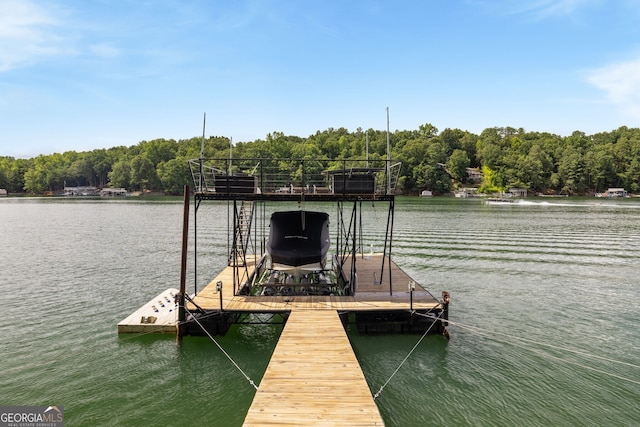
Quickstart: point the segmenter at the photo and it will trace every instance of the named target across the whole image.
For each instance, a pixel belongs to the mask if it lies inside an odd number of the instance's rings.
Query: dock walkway
[[[262,426],[336,425],[345,426],[384,426],[383,421],[337,312],[333,310],[299,310],[292,310],[244,422],[245,427]],[[310,327],[316,332],[310,334]]]

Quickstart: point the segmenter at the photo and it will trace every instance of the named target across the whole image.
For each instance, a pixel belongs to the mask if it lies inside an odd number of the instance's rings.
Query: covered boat
[[[269,239],[267,245],[267,252],[271,259],[273,269],[286,270],[294,268],[299,270],[314,271],[323,270],[326,263],[327,253],[330,247],[329,232],[329,215],[324,212],[302,211],[282,211],[273,213],[270,220]]]

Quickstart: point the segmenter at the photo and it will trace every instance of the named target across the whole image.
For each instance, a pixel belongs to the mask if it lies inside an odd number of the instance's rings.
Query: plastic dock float
[[[176,333],[177,321],[177,304],[175,301],[175,296],[179,291],[174,288],[169,288],[151,300],[118,324],[118,333]]]
[[[298,310],[291,312],[244,422],[244,427],[263,426],[312,426],[316,425],[357,426],[384,426],[383,421],[363,373],[354,353],[337,312],[333,310]]]

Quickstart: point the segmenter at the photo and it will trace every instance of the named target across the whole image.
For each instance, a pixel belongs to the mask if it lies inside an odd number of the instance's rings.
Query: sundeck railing
[[[188,160],[196,193],[210,193],[234,195],[241,194],[352,194],[388,195],[395,194],[397,186],[401,163],[388,160],[337,160],[315,159],[222,159],[203,158]]]

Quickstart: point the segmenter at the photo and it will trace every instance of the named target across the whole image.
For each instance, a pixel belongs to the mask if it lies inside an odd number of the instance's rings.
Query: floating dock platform
[[[370,254],[358,259],[358,281],[356,294],[351,296],[312,295],[272,296],[252,296],[235,294],[233,284],[234,268],[230,266],[224,269],[203,289],[186,304],[187,312],[199,312],[218,313],[220,316],[210,316],[204,324],[212,327],[212,333],[216,334],[223,333],[223,327],[235,323],[241,315],[257,313],[288,314],[295,310],[329,310],[355,314],[359,331],[363,333],[390,332],[419,332],[410,330],[406,320],[413,312],[428,312],[442,307],[441,302],[413,280],[391,260],[391,293],[389,287],[388,269],[380,281],[379,269],[383,259],[383,254]],[[148,302],[118,324],[118,333],[175,333],[178,325],[177,304],[174,299],[178,289],[170,288]],[[189,322],[188,334],[202,334],[199,325]],[[406,318],[404,322],[391,320],[393,316]],[[425,322],[425,318],[420,317],[413,320]],[[384,258],[385,265],[389,266],[389,260]],[[225,325],[216,326],[216,322],[223,322]],[[409,290],[412,282],[416,290]],[[395,323],[396,329],[390,329]]]
[[[269,426],[320,426],[333,425],[366,426],[384,426],[384,422],[349,341],[345,328],[348,318],[345,314],[354,313],[359,330],[365,333],[388,332],[389,325],[394,323],[393,317],[403,315],[404,319],[398,322],[402,329],[393,332],[410,332],[406,318],[414,312],[428,312],[442,307],[441,303],[418,284],[412,291],[413,280],[392,261],[390,265],[390,279],[377,275],[382,262],[390,263],[382,254],[370,254],[358,259],[358,288],[355,296],[247,296],[234,294],[233,280],[234,268],[230,266],[222,271],[186,305],[187,311],[202,311],[219,314],[205,318],[226,324],[222,326],[202,321],[210,331],[220,332],[243,315],[255,313],[281,313],[287,321],[244,421],[244,427]],[[178,291],[174,289],[167,289],[117,325],[120,333],[144,333],[149,332],[176,333],[178,328],[177,306],[173,299]],[[326,365],[331,369],[317,369]],[[202,331],[189,331],[194,334]]]
[[[366,334],[389,333],[421,333],[430,328],[435,333],[445,333],[445,322],[436,321],[436,325],[432,328],[433,319],[445,310],[442,320],[448,319],[447,307],[421,286],[417,284],[401,269],[392,261],[380,254],[373,254],[358,259],[358,274],[357,293],[348,296],[328,295],[255,296],[235,294],[232,284],[234,271],[233,267],[227,267],[193,298],[186,305],[187,312],[200,314],[204,319],[197,323],[188,323],[186,334],[200,335],[203,324],[210,334],[224,334],[232,323],[243,323],[243,317],[250,314],[280,314],[285,318],[293,310],[331,310],[340,312],[344,324],[351,322],[355,323],[359,333]],[[380,266],[383,260],[388,267],[380,281]]]
[[[178,322],[178,307],[175,297],[180,290],[173,288],[169,288],[152,299],[118,324],[118,333],[158,333],[175,334]]]

